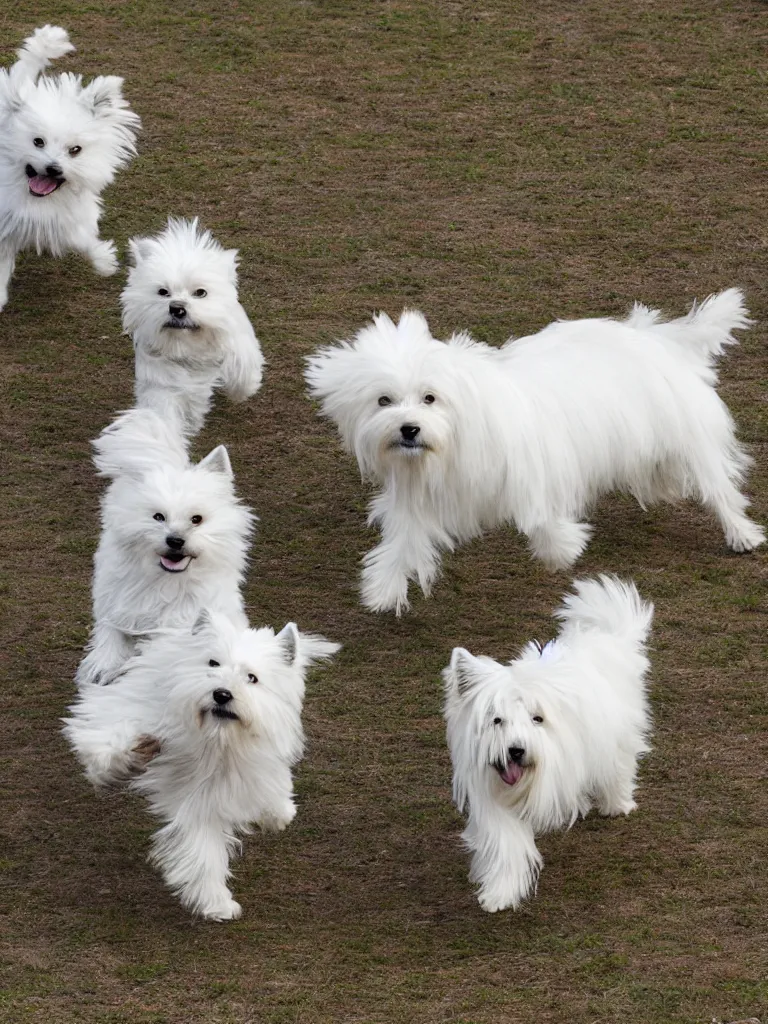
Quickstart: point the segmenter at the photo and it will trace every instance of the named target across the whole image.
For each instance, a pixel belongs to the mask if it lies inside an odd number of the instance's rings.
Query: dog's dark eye
[[[433,404],[436,400],[435,396],[431,393],[427,393],[424,397],[424,402],[427,404]]]
[[[153,519],[159,522],[164,522],[165,520],[165,516],[161,513],[158,512],[153,515]]]
[[[381,396],[378,400],[379,406],[383,407],[388,406],[392,404],[392,400],[387,396]]]
[[[544,720],[542,716],[540,715],[535,715],[531,717],[533,722],[538,724],[542,724]]]
[[[492,720],[494,725],[498,725],[502,724],[502,718],[500,717],[496,717]]]
[[[193,296],[197,298],[202,298],[207,296],[207,290],[199,288],[193,292]]]
[[[190,520],[192,524],[198,525],[203,522],[203,517],[200,515],[193,515]]]
[[[220,667],[220,663],[214,659],[210,659],[208,665],[209,663],[209,667]]]
[[[33,138],[33,144],[38,148],[43,148],[45,145],[45,140],[39,137]]]
[[[68,152],[70,156],[76,156],[82,151],[82,147],[80,145],[76,145],[69,148]]]
[[[256,675],[253,673],[249,673],[247,677],[249,683],[255,684],[258,683],[258,679]]]
[[[159,288],[158,291],[158,295],[165,297],[166,297],[170,294],[167,288]]]

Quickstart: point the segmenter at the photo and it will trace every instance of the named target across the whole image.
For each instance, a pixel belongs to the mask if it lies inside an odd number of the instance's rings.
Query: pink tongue
[[[500,773],[502,781],[511,786],[515,785],[519,780],[524,772],[522,766],[511,761],[507,766],[504,772]]]
[[[186,559],[183,559],[178,562],[174,562],[165,557],[161,557],[162,564],[168,569],[172,571],[182,571],[185,566]]]
[[[28,184],[30,189],[35,195],[42,196],[49,194],[55,190],[58,183],[55,179],[42,175],[38,175],[28,179]]]

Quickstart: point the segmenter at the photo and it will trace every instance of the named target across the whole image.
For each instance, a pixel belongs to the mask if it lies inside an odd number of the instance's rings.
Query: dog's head
[[[335,423],[347,449],[354,453],[364,477],[380,478],[393,467],[419,467],[446,454],[455,444],[460,427],[458,394],[462,381],[456,356],[462,346],[448,345],[432,338],[426,319],[417,311],[405,311],[396,326],[385,314],[380,314],[350,342],[322,349],[308,360],[306,376],[311,394],[322,402],[322,413]]]
[[[171,677],[180,679],[170,694],[169,713],[203,738],[221,745],[242,746],[265,740],[287,761],[297,761],[304,747],[300,717],[304,696],[306,672],[311,665],[332,655],[340,647],[321,638],[301,633],[292,622],[276,634],[272,628],[240,629],[225,616],[203,611],[182,642],[178,636],[161,637],[148,643],[145,649],[162,666],[167,662]]]
[[[170,218],[166,229],[158,236],[130,239],[129,246],[133,265],[129,270],[127,285],[122,293],[123,327],[130,332],[141,331],[143,335],[160,339],[159,344],[193,338],[201,332],[201,338],[208,331],[224,331],[231,322],[233,309],[237,304],[237,251],[224,249],[209,232],[199,228],[197,219],[190,221]]]
[[[122,94],[122,78],[101,75],[83,87],[81,76],[66,73],[56,76],[42,77],[36,82],[25,80],[13,88],[6,102],[3,121],[4,137],[0,143],[0,159],[29,196],[44,203],[57,194],[89,192],[98,195],[113,179],[116,171],[130,160],[136,151],[135,136],[140,124],[138,116],[130,110]]]
[[[162,463],[151,469],[129,466],[115,478],[104,499],[103,520],[110,539],[121,551],[118,557],[135,561],[147,576],[157,574],[159,580],[169,576],[198,578],[230,571],[238,578],[242,573],[254,517],[240,503],[235,494],[232,469],[226,449],[220,445],[199,463],[182,467]],[[111,546],[104,546],[105,557]]]

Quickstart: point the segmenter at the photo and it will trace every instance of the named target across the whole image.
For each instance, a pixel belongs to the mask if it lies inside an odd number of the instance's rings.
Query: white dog
[[[214,387],[221,386],[233,401],[243,401],[258,391],[262,378],[263,357],[258,340],[237,295],[237,250],[225,250],[209,233],[198,228],[198,221],[169,219],[166,229],[156,237],[130,239],[129,246],[134,263],[122,294],[123,326],[134,337],[137,405],[154,409],[165,417],[176,415],[185,434],[198,432],[209,409]]]
[[[139,655],[128,662],[118,680],[109,686],[86,685],[64,730],[94,785],[126,783],[149,799],[151,812],[167,823],[153,838],[151,859],[185,907],[212,920],[239,918],[241,910],[227,886],[229,858],[239,835],[248,833],[253,822],[268,830],[283,830],[295,817],[291,768],[302,756],[304,741],[301,719],[305,675],[310,664],[330,656],[340,647],[321,638],[300,633],[292,622],[276,635],[271,628],[241,629],[224,616],[203,613],[191,630],[175,631],[142,642]]]
[[[439,570],[440,554],[498,524],[511,522],[528,537],[533,553],[554,569],[571,566],[588,542],[591,527],[579,521],[596,497],[614,489],[627,490],[643,505],[695,495],[718,516],[730,548],[741,553],[764,542],[764,531],[743,515],[748,502],[738,489],[750,460],[735,439],[733,420],[715,390],[714,358],[733,340],[731,330],[749,325],[741,292],[732,288],[693,308],[686,317],[663,324],[657,312],[638,305],[625,322],[598,319],[554,323],[539,333],[495,349],[458,334],[445,343],[433,339],[421,313],[405,311],[397,327],[382,313],[351,342],[319,350],[309,361],[307,377],[311,393],[322,401],[322,412],[336,423],[346,448],[355,454],[362,474],[384,487],[372,503],[369,521],[381,525],[382,541],[364,560],[362,600],[371,610],[408,609],[408,582],[413,578],[427,595]]]
[[[113,479],[102,500],[102,533],[94,561],[93,599],[94,625],[87,654],[77,671],[78,684],[110,682],[134,652],[137,637],[159,627],[190,626],[203,607],[224,613],[241,626],[247,625],[240,591],[254,518],[235,496],[232,470],[226,448],[219,446],[196,465],[190,463],[181,437],[150,409],[134,409],[118,417],[95,441],[95,463],[101,475]]]
[[[633,811],[637,758],[646,751],[650,723],[644,680],[649,665],[644,648],[653,613],[652,605],[642,602],[633,584],[604,576],[599,579],[578,581],[556,614],[564,624],[558,638],[542,649],[532,642],[507,666],[457,647],[445,672],[447,737],[453,764],[453,793],[458,809],[470,813],[463,837],[472,853],[470,880],[479,884],[479,903],[488,912],[517,907],[534,889],[543,862],[534,842],[535,835],[571,824],[595,803],[601,814],[615,816]]]
[[[57,257],[72,249],[87,255],[98,274],[111,275],[117,268],[114,242],[99,239],[98,225],[102,204],[100,193],[136,152],[135,135],[141,123],[122,95],[122,78],[101,75],[83,87],[81,76],[68,73],[52,77],[38,77],[52,60],[74,50],[64,29],[47,25],[30,36],[18,52],[19,60],[8,70],[0,70],[0,310],[6,304],[16,253],[24,249],[47,250]]]

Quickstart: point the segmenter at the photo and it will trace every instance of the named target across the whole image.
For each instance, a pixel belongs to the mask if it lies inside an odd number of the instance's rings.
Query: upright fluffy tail
[[[23,44],[17,51],[18,61],[11,70],[12,78],[18,82],[24,78],[36,80],[40,73],[46,69],[53,60],[75,50],[65,29],[48,24],[38,29],[29,37],[25,39]]]
[[[562,606],[555,612],[555,617],[564,623],[564,632],[594,630],[612,635],[640,646],[646,641],[650,630],[653,614],[653,605],[641,598],[633,582],[625,582],[614,576],[602,575],[596,579],[575,580],[573,593],[564,597]]]
[[[168,421],[149,408],[135,408],[120,414],[92,443],[95,453],[93,457],[99,475],[111,478],[123,475],[142,475],[160,466],[184,468],[189,462],[184,438],[175,420]]]
[[[637,303],[625,322],[628,326],[640,329],[651,330],[692,349],[709,363],[722,353],[724,347],[738,342],[731,332],[735,330],[748,328],[752,323],[747,311],[743,292],[736,287],[710,296],[700,304],[694,303],[687,316],[663,323],[660,312]]]

